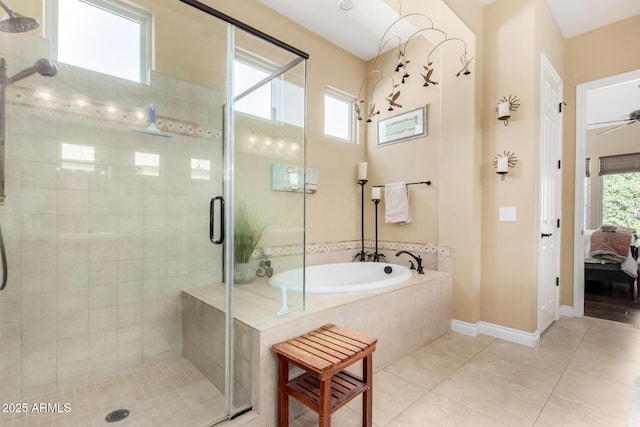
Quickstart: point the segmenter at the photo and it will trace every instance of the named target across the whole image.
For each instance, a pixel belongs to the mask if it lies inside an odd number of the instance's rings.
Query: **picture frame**
[[[379,147],[391,144],[402,142],[413,139],[427,136],[427,110],[428,105],[426,105],[388,118],[380,119],[377,123],[377,146]]]

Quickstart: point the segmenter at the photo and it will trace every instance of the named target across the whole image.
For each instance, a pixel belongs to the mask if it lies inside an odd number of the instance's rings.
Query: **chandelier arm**
[[[398,36],[394,36],[396,37],[387,40],[379,45],[378,53],[375,60],[373,65],[374,69],[377,69],[377,64],[382,52],[382,51],[386,45],[386,44],[395,39],[398,41],[398,49],[400,52],[400,47],[402,43],[401,38]]]
[[[380,75],[376,83],[376,84],[381,80],[384,78],[383,74],[381,71],[377,70],[372,70],[367,74],[363,80],[358,92],[358,102],[361,102],[365,100],[361,98],[361,92],[369,78],[372,74],[376,73]],[[375,88],[375,83],[374,86]]]
[[[394,21],[394,22],[390,24],[384,32],[380,39],[379,47],[379,51],[381,51],[383,47],[386,43],[385,38],[391,29],[399,22],[410,16],[418,16],[426,18],[431,24],[432,27],[434,27],[434,22],[427,16],[423,14],[417,13],[409,13],[409,14],[402,16],[401,16]]]
[[[419,30],[418,30],[409,37],[404,44],[402,51],[403,55],[405,53],[408,45],[410,41],[411,41],[419,34],[424,31],[431,30],[439,32],[445,35],[445,41],[448,37],[446,32],[438,28],[432,27],[426,27]]]
[[[392,88],[391,91],[392,94],[395,89],[396,85],[395,86],[395,81],[392,76],[386,75],[388,76],[382,76],[373,86],[370,93],[370,100],[373,99],[373,94],[379,83],[386,79],[390,79],[391,81]]]
[[[467,54],[467,50],[466,43],[465,41],[459,38],[455,37],[451,38],[447,38],[444,40],[435,45],[429,53],[427,58],[427,62],[430,62],[430,58],[434,51],[443,44],[449,41],[459,41],[463,43],[464,45],[464,52],[465,56]]]

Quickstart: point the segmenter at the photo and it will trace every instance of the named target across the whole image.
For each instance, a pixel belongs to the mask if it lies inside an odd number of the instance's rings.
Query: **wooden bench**
[[[319,427],[327,427],[331,426],[331,414],[361,393],[363,393],[362,424],[367,427],[372,427],[372,355],[378,339],[331,324],[326,324],[320,328],[298,337],[273,345],[272,348],[278,359],[278,427],[289,427],[288,398],[292,397],[319,414]],[[343,370],[359,360],[363,360],[363,374],[361,378]],[[305,373],[289,381],[289,363],[303,369]]]

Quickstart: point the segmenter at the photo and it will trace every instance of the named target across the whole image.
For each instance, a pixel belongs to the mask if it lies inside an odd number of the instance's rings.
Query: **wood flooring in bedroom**
[[[640,302],[631,300],[629,294],[629,285],[625,283],[606,283],[594,281],[589,281],[586,283],[585,294],[584,315],[586,316],[604,319],[631,324],[640,329]]]

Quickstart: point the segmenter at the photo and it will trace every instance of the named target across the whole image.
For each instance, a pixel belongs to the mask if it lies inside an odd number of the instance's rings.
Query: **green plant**
[[[266,222],[262,221],[255,211],[251,211],[243,204],[240,203],[235,213],[234,234],[234,249],[235,261],[239,263],[246,263],[248,262],[266,227]]]

